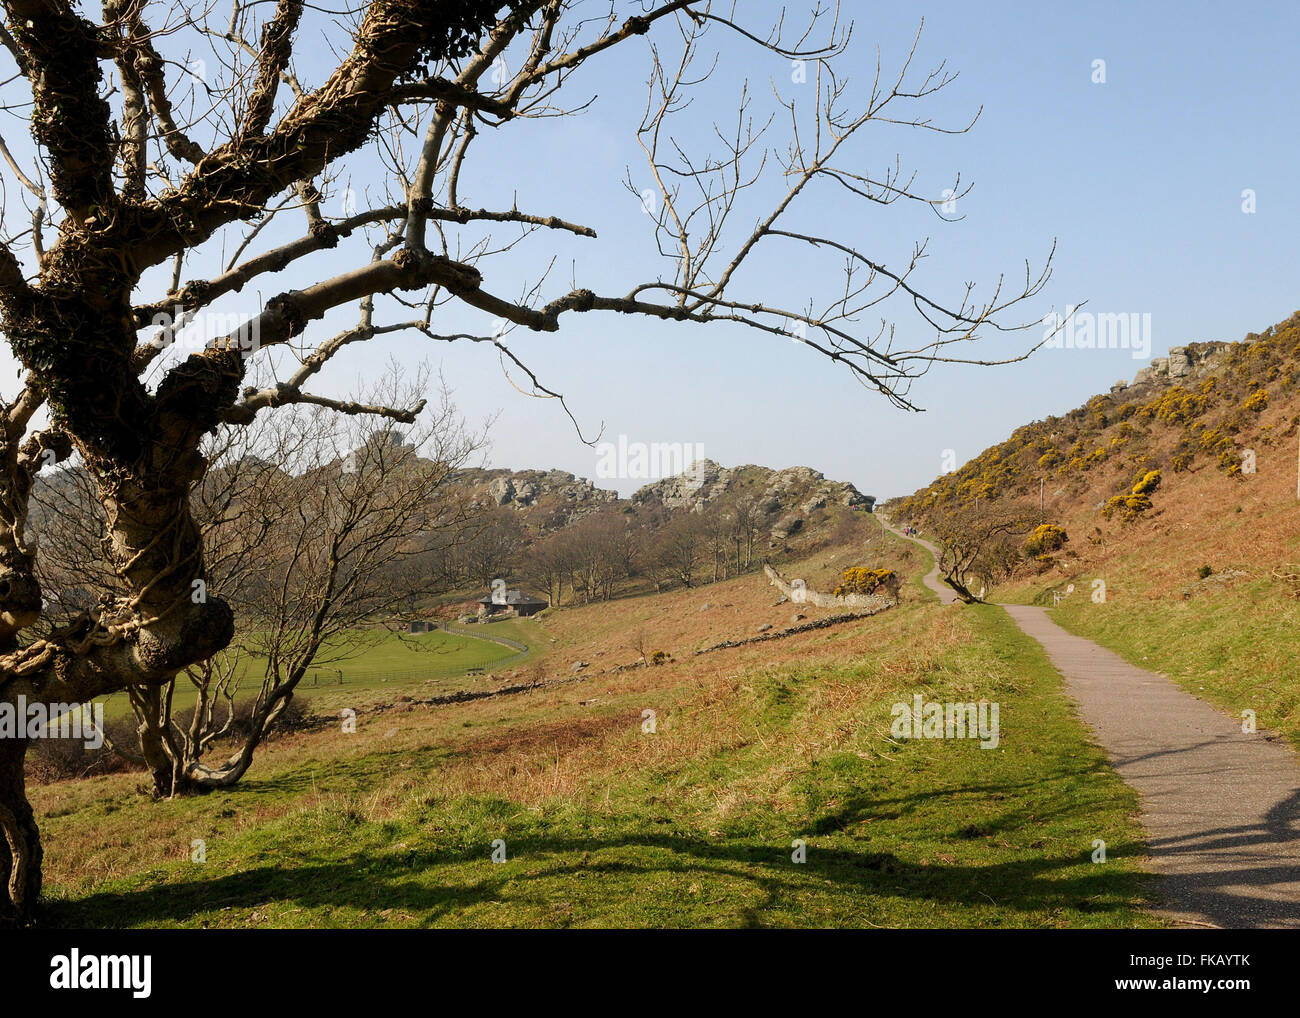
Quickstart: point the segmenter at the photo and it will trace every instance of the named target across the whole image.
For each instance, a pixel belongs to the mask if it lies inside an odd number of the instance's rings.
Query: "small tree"
[[[138,748],[109,743],[116,752],[149,768],[156,795],[167,796],[234,785],[246,772],[268,731],[285,712],[302,680],[331,639],[347,634],[350,647],[333,650],[328,661],[359,652],[367,640],[357,626],[376,626],[431,590],[427,569],[419,562],[423,539],[435,533],[453,537],[470,523],[473,509],[453,484],[455,473],[483,440],[464,429],[445,390],[440,403],[401,437],[380,417],[340,418],[317,407],[291,406],[261,417],[254,427],[220,430],[205,449],[212,463],[195,495],[196,514],[208,552],[209,580],[228,593],[241,626],[233,644],[161,686],[128,687],[127,694],[138,723]],[[104,524],[95,514],[97,503],[74,497],[86,485],[64,481],[38,493],[54,542],[46,561],[50,590],[60,590],[59,578],[77,575],[98,560],[86,555]],[[252,710],[233,751],[215,763],[206,755],[234,730],[236,699],[254,687]],[[385,387],[407,389],[384,394],[414,401],[424,379],[404,387],[395,373]],[[193,692],[194,704],[183,712],[175,708],[177,689]],[[63,597],[73,609],[80,603],[75,588]],[[205,583],[192,596],[206,597]]]
[[[1026,506],[1011,505],[1003,507],[995,506],[979,509],[965,508],[951,512],[943,517],[936,529],[936,537],[940,552],[938,567],[945,581],[965,603],[981,602],[981,598],[971,591],[974,581],[982,577],[986,584],[997,568],[991,557],[1001,539],[1009,535],[1025,534],[1034,526],[1037,510]]]

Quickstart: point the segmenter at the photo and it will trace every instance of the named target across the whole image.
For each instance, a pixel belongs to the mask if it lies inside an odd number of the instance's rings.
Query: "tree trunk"
[[[139,748],[152,777],[154,795],[160,798],[168,798],[174,794],[174,775],[177,769],[165,743],[165,738],[161,726],[162,721],[160,713],[162,694],[160,689],[152,688],[141,693],[144,705],[143,717],[138,728]],[[142,717],[141,712],[137,710],[137,717]]]
[[[0,739],[0,878],[0,929],[29,924],[41,887],[42,847],[32,809],[26,798],[24,774],[25,739]]]
[[[967,585],[950,574],[944,577],[944,581],[956,592],[958,596],[963,602],[971,604],[976,603],[984,603],[974,594],[965,586]]]

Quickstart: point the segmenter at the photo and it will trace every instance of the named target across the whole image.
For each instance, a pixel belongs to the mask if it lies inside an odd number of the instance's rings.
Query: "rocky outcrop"
[[[770,534],[773,541],[783,541],[802,530],[804,522],[803,517],[792,515],[783,518],[771,529]]]
[[[514,471],[496,469],[465,471],[457,478],[477,490],[480,498],[492,505],[517,509],[528,509],[547,503],[572,507],[595,507],[616,501],[618,497],[616,492],[595,487],[590,481],[560,470],[539,471],[535,470]]]
[[[1220,342],[1204,342],[1170,348],[1168,357],[1153,358],[1147,366],[1139,370],[1131,383],[1119,380],[1110,389],[1111,396],[1121,400],[1127,398],[1129,389],[1158,385],[1185,384],[1212,373],[1220,367],[1223,359],[1219,352],[1231,344]]]
[[[744,468],[729,469],[723,468],[713,460],[704,459],[695,462],[682,473],[668,477],[642,487],[632,496],[634,501],[658,500],[666,509],[685,509],[698,512],[716,496],[730,489],[739,470]]]
[[[729,505],[745,500],[757,509],[759,530],[773,547],[824,522],[834,507],[871,507],[876,499],[862,494],[852,483],[828,480],[822,473],[804,465],[777,470],[751,464],[726,469],[713,460],[701,459],[680,473],[643,486],[631,498],[632,505],[658,505],[670,513],[699,512],[720,500]],[[456,479],[469,488],[478,504],[524,512],[530,525],[547,532],[561,527],[607,507],[629,507],[614,491],[598,488],[588,480],[560,470],[473,469],[460,472]]]
[[[832,505],[847,507],[873,505],[875,498],[863,495],[852,483],[828,480],[822,473],[804,465],[777,470],[751,465],[726,468],[706,458],[695,463],[684,472],[642,487],[631,497],[638,502],[657,502],[667,509],[698,512],[722,496],[752,496],[760,512],[772,521],[770,532],[773,540],[783,540],[800,529],[809,516]]]

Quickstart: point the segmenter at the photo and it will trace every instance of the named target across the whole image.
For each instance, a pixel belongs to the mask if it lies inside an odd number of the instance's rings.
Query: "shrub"
[[[1161,472],[1158,470],[1153,470],[1145,473],[1132,487],[1131,491],[1133,495],[1145,496],[1155,491],[1159,486],[1161,479]]]
[[[896,591],[898,584],[898,578],[892,570],[882,568],[873,570],[863,567],[851,567],[842,573],[842,582],[832,590],[833,596],[840,597],[850,594],[870,595],[885,590]]]
[[[1265,389],[1260,389],[1253,393],[1242,405],[1242,409],[1250,412],[1259,413],[1267,408],[1269,399],[1268,393]]]
[[[1138,416],[1146,419],[1155,418],[1170,424],[1181,423],[1189,423],[1204,413],[1211,403],[1208,395],[1189,392],[1180,386],[1175,386],[1156,399],[1142,407],[1138,412]]]
[[[1067,533],[1061,526],[1054,524],[1043,524],[1036,528],[1027,540],[1025,547],[1026,552],[1031,556],[1042,558],[1052,552],[1059,550],[1069,539]]]
[[[1152,507],[1152,502],[1146,494],[1132,494],[1128,495],[1118,495],[1110,498],[1100,512],[1104,519],[1110,519],[1115,513],[1119,513],[1123,522],[1130,522],[1136,519]]]
[[[1197,574],[1200,579],[1204,579],[1210,576],[1213,571],[1210,565],[1203,565],[1198,569]]]

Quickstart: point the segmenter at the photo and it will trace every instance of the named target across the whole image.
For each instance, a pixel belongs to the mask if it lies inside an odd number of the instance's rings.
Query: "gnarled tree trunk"
[[[22,925],[29,920],[32,907],[40,893],[42,852],[39,830],[25,792],[24,761],[27,743],[25,739],[0,739],[0,862],[0,887],[6,889],[0,895],[0,928]]]

